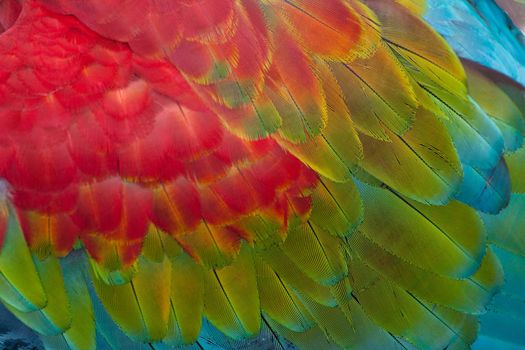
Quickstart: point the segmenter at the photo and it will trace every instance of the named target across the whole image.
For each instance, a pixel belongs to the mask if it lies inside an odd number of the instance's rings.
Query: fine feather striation
[[[519,87],[506,85],[486,72],[462,63],[439,35],[419,17],[425,8],[422,1],[351,0],[235,1],[96,1],[25,1],[18,22],[0,37],[1,75],[0,176],[8,182],[9,192],[0,209],[0,300],[25,323],[42,335],[45,345],[50,349],[139,348],[168,349],[181,346],[250,347],[266,338],[270,347],[329,348],[468,348],[476,338],[478,316],[501,287],[503,267],[515,261],[487,245],[493,243],[507,250],[522,238],[514,230],[520,189],[523,98]]]

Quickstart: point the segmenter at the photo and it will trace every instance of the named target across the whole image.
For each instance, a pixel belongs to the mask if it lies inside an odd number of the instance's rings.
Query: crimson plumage
[[[495,245],[506,246],[507,238],[494,227],[521,209],[515,202],[522,175],[519,156],[525,133],[523,87],[478,66],[460,59],[423,18],[425,0],[9,0],[0,3],[0,184],[0,299],[9,311],[40,334],[47,348],[84,349],[146,346],[161,349],[193,344],[210,331],[225,347],[248,346],[256,335],[278,348],[287,348],[284,338],[301,348],[468,348],[476,339],[477,319],[503,284],[503,271]]]

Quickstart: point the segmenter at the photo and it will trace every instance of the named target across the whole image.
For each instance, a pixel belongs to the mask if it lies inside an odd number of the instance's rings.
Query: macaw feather
[[[525,184],[521,175],[525,162],[525,150],[522,148],[516,152],[505,156],[506,161],[511,179],[512,189],[514,193],[525,193]]]
[[[2,212],[3,218],[6,222],[2,250],[0,256],[1,273],[0,274],[0,285],[3,303],[21,312],[37,312],[48,305],[48,297],[43,285],[41,278],[35,266],[26,242],[24,238],[18,221],[13,213],[13,210],[7,203],[2,202]]]
[[[473,275],[463,279],[448,278],[434,273],[429,273],[409,262],[405,261],[384,249],[360,232],[358,232],[350,238],[349,246],[356,254],[382,275],[416,296],[433,303],[439,304],[461,312],[476,314],[480,314],[486,311],[485,306],[498,291],[503,283],[501,267],[493,254],[487,253],[483,259],[480,267]],[[487,281],[483,279],[489,277]]]
[[[80,257],[76,257],[68,261],[62,261],[61,267],[64,278],[64,285],[66,289],[72,319],[70,328],[62,334],[42,337],[45,346],[52,348],[59,347],[66,349],[91,349],[96,347],[96,333],[97,327],[94,318],[93,304],[88,290],[83,269],[73,265],[82,264]]]
[[[522,232],[525,117],[525,88],[499,73],[461,58],[422,16],[433,8],[422,0],[50,0],[0,1],[0,303],[40,336],[45,347],[66,350],[208,348],[342,349],[469,349],[478,334],[478,320],[502,338],[509,322],[491,314],[491,309],[521,320],[524,242]]]
[[[458,338],[469,345],[472,340],[464,334],[463,328],[465,324],[470,321],[470,316],[442,307],[429,304],[422,302],[408,292],[404,291],[387,279],[382,277],[375,271],[358,258],[353,258],[350,262],[351,277],[357,284],[356,296],[366,313],[377,323],[393,334],[404,338],[416,346],[420,347],[424,344],[435,349],[450,343]],[[392,310],[403,310],[397,313]]]
[[[326,230],[331,234],[335,236],[345,237],[351,234],[361,224],[363,215],[363,205],[359,193],[355,184],[351,181],[344,183],[337,183],[325,178],[322,178],[312,194],[313,207],[310,219],[312,223],[321,228]]]
[[[522,147],[525,124],[522,118],[522,113],[511,98],[496,83],[479,71],[472,65],[464,64],[467,72],[469,92],[474,99],[483,109],[496,123],[503,135],[505,140],[505,149],[510,153]]]
[[[467,277],[477,270],[485,253],[486,233],[480,218],[476,212],[467,206],[455,201],[443,206],[434,206],[423,204],[404,198],[391,190],[362,185],[361,190],[364,204],[367,209],[363,223],[358,230],[368,238],[394,255],[425,270],[453,278],[462,278]],[[431,246],[441,248],[433,250]]]
[[[256,266],[261,306],[261,310],[270,318],[280,325],[294,332],[304,332],[315,326],[315,323],[306,309],[295,293],[269,265],[259,258],[256,258]]]
[[[209,321],[225,334],[236,339],[248,338],[259,333],[261,322],[259,300],[256,277],[255,276],[255,267],[251,248],[244,246],[241,250],[240,254],[233,264],[221,269],[210,270],[204,271],[204,281],[205,285],[204,296],[204,313]]]
[[[361,132],[376,138],[385,140],[389,139],[385,132],[385,128],[397,134],[402,134],[412,127],[417,107],[417,102],[405,72],[397,60],[384,45],[378,45],[374,55],[368,58],[355,60],[349,63],[337,64],[332,64],[331,68],[341,87],[349,110],[357,129]]]
[[[364,159],[361,167],[371,175],[392,188],[409,197],[427,203],[438,204],[448,202],[456,191],[462,176],[462,171],[458,157],[444,126],[429,112],[422,107],[418,111],[415,125],[403,136],[399,136],[389,133],[390,141],[386,142],[369,137],[362,136],[364,152]],[[412,177],[416,172],[419,177]]]
[[[305,274],[316,282],[325,285],[332,285],[347,276],[348,272],[343,251],[342,243],[338,238],[331,235],[311,222],[308,222],[290,231],[286,240],[281,247],[285,253]]]

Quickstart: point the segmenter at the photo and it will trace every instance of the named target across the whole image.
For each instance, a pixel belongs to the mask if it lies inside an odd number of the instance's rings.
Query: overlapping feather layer
[[[519,87],[503,83],[475,65],[464,66],[440,36],[420,18],[425,3],[414,0],[258,0],[92,0],[12,1],[3,2],[17,20],[7,20],[0,42],[0,175],[9,186],[0,209],[0,299],[14,315],[42,335],[46,347],[68,349],[125,348],[134,343],[161,349],[193,344],[203,335],[230,348],[261,334],[276,348],[378,348],[467,349],[477,336],[477,318],[503,283],[502,266],[487,242],[521,240],[519,233],[507,238],[491,220],[501,220],[521,207],[514,197],[523,173],[519,157],[524,135],[524,101]]]

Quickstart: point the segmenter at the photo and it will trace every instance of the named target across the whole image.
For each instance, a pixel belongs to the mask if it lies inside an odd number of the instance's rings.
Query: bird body
[[[504,304],[520,279],[525,248],[522,227],[525,98],[518,71],[500,69],[469,57],[460,57],[423,17],[432,9],[422,0],[22,0],[5,0],[0,5],[0,156],[0,300],[12,314],[37,333],[47,349],[168,349],[186,346],[210,348],[399,349],[468,349],[476,339],[480,321],[492,306]],[[503,283],[508,270],[513,282]]]

